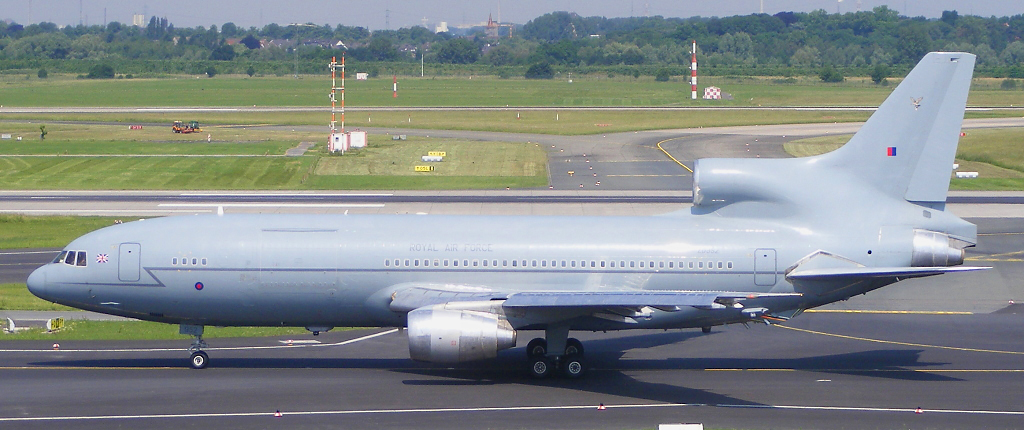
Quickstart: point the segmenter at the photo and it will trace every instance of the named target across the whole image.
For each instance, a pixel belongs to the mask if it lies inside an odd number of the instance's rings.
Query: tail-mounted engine
[[[410,355],[413,360],[440,363],[451,363],[469,361],[496,357],[498,351],[514,347],[516,343],[516,331],[504,317],[494,313],[466,310],[453,310],[445,309],[444,304],[414,309],[408,313],[408,326]]]
[[[950,237],[948,234],[919,229],[914,231],[912,259],[911,266],[916,267],[943,267],[954,266],[963,264],[965,253],[964,248],[975,245],[973,243]]]

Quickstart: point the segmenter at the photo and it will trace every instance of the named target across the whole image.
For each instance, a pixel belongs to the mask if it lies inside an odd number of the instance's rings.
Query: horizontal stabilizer
[[[976,271],[989,269],[991,267],[973,267],[958,266],[954,267],[842,267],[807,269],[803,270],[797,269],[787,274],[787,278],[798,280],[846,278],[884,278],[889,277],[908,278],[932,276],[947,273]]]
[[[745,299],[752,299],[768,297],[785,297],[800,296],[799,293],[720,292],[712,291],[603,291],[596,292],[585,291],[568,291],[564,292],[527,292],[511,294],[503,304],[505,308],[515,307],[519,308],[534,307],[639,307],[648,306],[658,308],[668,308],[686,306],[701,308],[720,308],[723,301],[734,302]]]

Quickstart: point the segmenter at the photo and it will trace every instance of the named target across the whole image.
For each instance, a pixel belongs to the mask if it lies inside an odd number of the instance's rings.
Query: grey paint
[[[515,329],[596,330],[699,327],[794,316],[803,310],[864,293],[904,279],[962,270],[962,248],[976,242],[976,227],[942,210],[975,57],[964,53],[930,53],[844,148],[832,153],[801,159],[708,159],[697,161],[693,209],[652,217],[257,215],[248,214],[170,217],[113,225],[78,238],[65,249],[89,252],[88,267],[53,263],[36,270],[27,281],[30,291],[41,298],[84,309],[163,322],[200,325],[403,326],[410,310],[438,306],[501,316]],[[124,243],[139,243],[141,277],[119,276]],[[112,256],[105,264],[95,257],[100,253]]]

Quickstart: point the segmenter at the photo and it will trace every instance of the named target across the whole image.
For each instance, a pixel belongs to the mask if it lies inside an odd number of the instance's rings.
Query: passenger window
[[[459,261],[457,260],[453,260],[453,265],[454,267],[458,267],[459,265]]]
[[[717,264],[717,268],[720,269],[724,268],[723,267],[723,262],[719,261]]]
[[[616,263],[613,261],[610,262],[610,267],[613,268],[615,268],[616,267]]]
[[[639,262],[639,267],[642,268],[644,268],[645,267],[645,263],[642,261]]]
[[[498,261],[496,260],[492,260],[492,265],[493,267],[497,267],[498,265]]]
[[[434,262],[434,267],[438,267],[440,265],[440,261],[437,259],[435,259]]]
[[[390,265],[390,260],[385,260],[385,267],[389,267]]]
[[[400,261],[399,259],[395,259],[394,261],[394,265],[395,267],[399,267],[400,265]]]
[[[547,267],[547,262],[548,261],[545,260],[541,261],[541,267]]]
[[[63,262],[68,252],[69,251],[63,251],[51,262],[54,263],[58,263]]]
[[[561,267],[565,268],[566,266],[566,262],[567,261],[563,260],[561,262]]]
[[[669,262],[669,267],[670,269],[674,268],[674,262]]]
[[[517,260],[512,260],[512,267],[517,267]]]
[[[413,265],[414,267],[418,267],[419,265],[419,259],[414,259],[413,261]]]
[[[537,260],[532,260],[532,267],[537,267]]]
[[[201,264],[204,266],[208,265],[207,264],[207,260],[208,259],[205,258],[201,259]]]
[[[600,263],[600,266],[601,268],[605,268],[605,261],[602,260]]]
[[[405,261],[405,267],[409,267],[410,265],[410,261],[411,260],[407,259]]]
[[[172,265],[177,265],[178,263],[178,258],[174,257],[176,258],[172,258]]]
[[[728,262],[727,264],[727,268],[729,269],[733,269],[733,262]]]
[[[449,265],[449,260],[445,259],[444,261],[443,259],[443,267],[448,267]]]
[[[571,261],[571,267],[575,268],[576,267],[576,263],[575,261]],[[563,268],[564,266],[564,261],[563,263]]]
[[[665,266],[663,261],[659,261],[658,266],[660,268],[664,268]]]
[[[478,260],[473,260],[473,267],[477,267],[478,265]]]
[[[77,262],[77,266],[81,266],[83,267],[87,265],[87,253],[84,251],[79,251],[78,254]]]
[[[703,269],[704,267],[704,262],[702,261],[698,263],[698,267],[699,269]]]
[[[488,260],[483,260],[482,262],[484,267],[487,267],[488,265]]]
[[[68,253],[64,261],[65,264],[70,265],[74,265],[77,252],[75,251],[68,251]]]
[[[191,260],[192,265],[197,265],[197,261],[198,262],[196,258],[192,258],[192,262]]]
[[[655,265],[653,261],[650,261],[648,267],[652,269],[656,266]]]
[[[463,262],[463,266],[468,267],[469,265],[469,261],[468,259],[464,259]]]
[[[502,267],[507,267],[508,265],[508,260],[503,260],[502,263]]]
[[[694,261],[693,263],[692,261],[688,263],[688,267],[689,269],[693,269],[694,267]]]
[[[636,267],[635,264],[636,264],[635,261],[630,261],[629,266],[630,268],[634,268]]]

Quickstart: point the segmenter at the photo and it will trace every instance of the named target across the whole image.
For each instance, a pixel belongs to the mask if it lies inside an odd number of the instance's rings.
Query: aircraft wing
[[[789,297],[800,296],[800,293],[772,293],[750,292],[664,290],[602,291],[533,291],[508,293],[491,290],[485,287],[447,284],[416,284],[399,285],[392,297],[390,308],[395,311],[406,312],[422,307],[457,302],[501,301],[501,307],[522,309],[533,308],[636,308],[649,307],[670,311],[686,306],[704,309],[721,309],[743,300],[776,297]]]
[[[596,308],[619,307],[642,307],[647,306],[664,310],[669,310],[685,306],[707,309],[721,308],[742,300],[772,297],[787,297],[800,296],[800,293],[767,293],[745,292],[701,291],[645,291],[542,291],[513,293],[503,302],[503,307],[510,308],[575,307],[592,307]]]
[[[800,269],[799,267],[786,275],[787,279],[802,280],[816,280],[850,278],[909,278],[930,276],[948,273],[973,271],[989,269],[991,267],[967,267],[963,266],[945,267],[858,267],[835,267]]]

